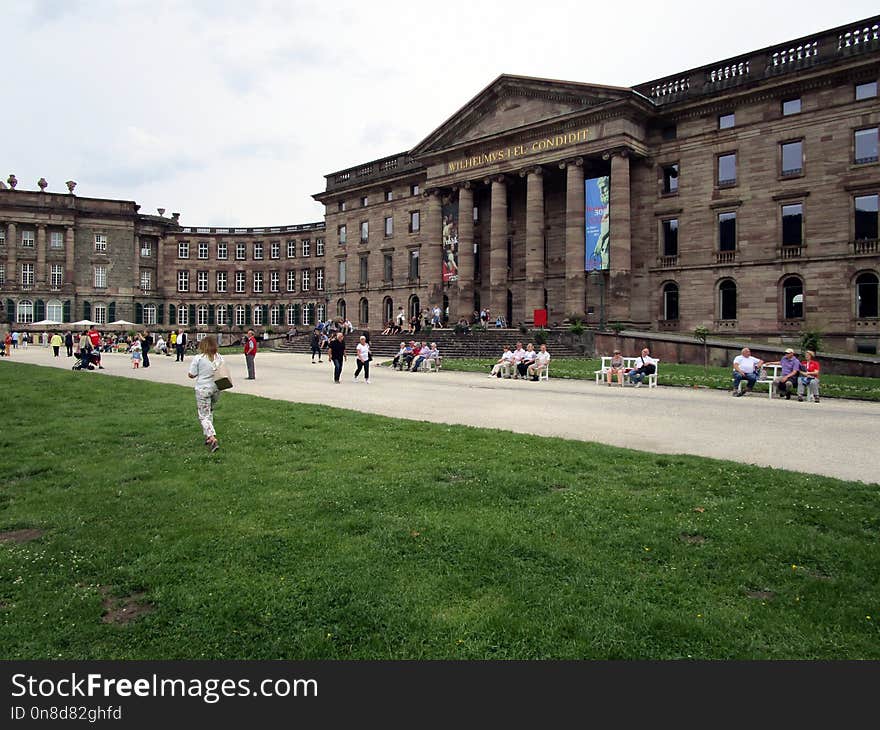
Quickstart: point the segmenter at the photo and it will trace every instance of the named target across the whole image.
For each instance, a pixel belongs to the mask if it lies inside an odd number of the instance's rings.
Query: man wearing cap
[[[793,390],[796,388],[801,364],[792,348],[788,348],[779,362],[766,363],[769,365],[779,365],[781,369],[780,374],[774,380],[774,385],[780,398],[784,396],[786,400],[790,400]]]

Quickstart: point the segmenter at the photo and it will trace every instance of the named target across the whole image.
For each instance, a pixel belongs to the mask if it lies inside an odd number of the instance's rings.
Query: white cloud
[[[672,6],[545,2],[354,3],[256,2],[73,2],[5,3],[4,7],[4,163],[28,189],[43,175],[54,190],[64,190],[63,180],[77,179],[79,195],[136,199],[146,213],[161,207],[182,213],[182,222],[193,225],[275,225],[320,220],[324,211],[310,196],[324,188],[324,174],[411,148],[501,72],[616,85],[632,85],[869,16],[877,10],[872,3],[853,0],[842,10],[817,1],[765,4],[752,0],[711,6],[691,0]]]

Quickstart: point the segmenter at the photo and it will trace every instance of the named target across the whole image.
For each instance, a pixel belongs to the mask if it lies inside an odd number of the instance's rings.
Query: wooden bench
[[[600,369],[594,372],[596,384],[599,384],[604,380],[606,375],[611,369],[612,356],[603,356]],[[625,385],[629,383],[628,375],[630,371],[636,369],[636,362],[641,358],[635,357],[623,357],[623,364],[624,370],[623,377],[623,381]],[[645,376],[645,380],[649,388],[657,387],[659,368],[659,360],[654,359],[655,365],[655,372]]]

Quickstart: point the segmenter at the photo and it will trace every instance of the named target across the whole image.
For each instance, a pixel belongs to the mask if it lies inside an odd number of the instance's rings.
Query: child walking
[[[140,344],[136,341],[131,349],[131,353],[132,369],[139,369],[142,358],[142,350]]]

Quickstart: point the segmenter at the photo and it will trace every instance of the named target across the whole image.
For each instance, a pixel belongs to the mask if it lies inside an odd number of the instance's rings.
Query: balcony
[[[736,330],[737,326],[737,320],[733,319],[716,319],[713,324],[713,328],[717,331],[722,330]]]
[[[880,253],[880,239],[863,239],[859,240],[852,241],[853,253],[856,254],[876,254]]]
[[[780,250],[782,260],[798,259],[804,257],[805,246],[801,245],[783,245]]]
[[[678,266],[678,255],[666,255],[658,257],[658,267],[663,268],[674,268]]]
[[[735,262],[736,256],[736,251],[720,251],[716,253],[716,264],[731,264]]]

